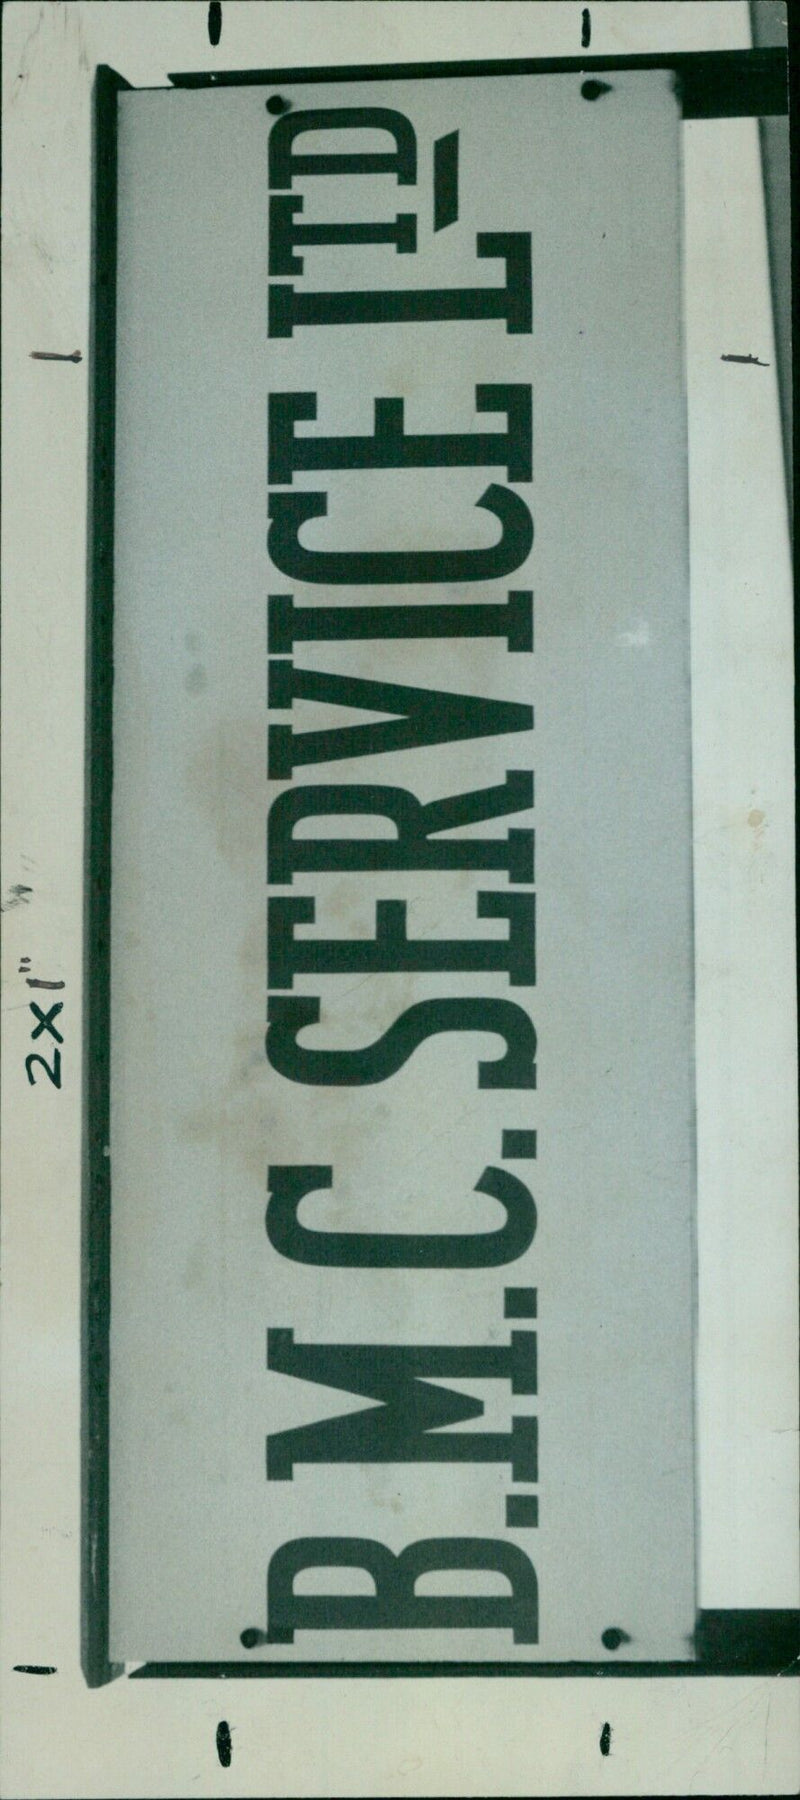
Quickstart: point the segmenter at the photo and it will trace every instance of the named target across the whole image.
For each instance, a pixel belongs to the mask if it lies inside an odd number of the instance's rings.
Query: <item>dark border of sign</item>
[[[633,70],[672,69],[679,82],[684,120],[747,116],[765,116],[786,113],[788,106],[788,67],[786,54],[779,46],[756,49],[632,55],[613,57],[510,59],[259,70],[208,71],[171,73],[168,78],[173,86],[185,89],[214,86],[267,85],[290,82],[307,83],[493,75],[598,74]]]
[[[123,1671],[109,1662],[109,1369],[111,1184],[109,1154],[110,1054],[110,890],[111,862],[115,368],[116,364],[117,186],[117,94],[132,85],[105,65],[96,71],[93,114],[92,289],[90,330],[88,608],[84,912],[84,1093],[82,1245],[82,1665],[88,1685],[99,1686]]]
[[[90,428],[89,616],[87,622],[87,675],[85,913],[86,977],[85,985],[82,1291],[82,1556],[81,1661],[87,1685],[99,1688],[125,1671],[109,1655],[109,1374],[111,1186],[109,1148],[110,1084],[110,984],[114,490],[117,237],[117,95],[133,85],[104,64],[96,70],[93,121],[93,233]],[[381,1678],[565,1676],[658,1677],[800,1673],[800,1612],[792,1610],[729,1610],[698,1612],[693,1660],[666,1662],[357,1662],[149,1662],[131,1670],[131,1678]],[[671,68],[677,78],[684,119],[779,114],[787,110],[787,62],[781,49],[612,58],[550,59],[187,73],[168,76],[175,88],[482,75],[612,72],[629,69]]]

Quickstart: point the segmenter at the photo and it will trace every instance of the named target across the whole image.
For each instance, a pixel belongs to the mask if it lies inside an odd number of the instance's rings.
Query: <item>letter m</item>
[[[515,1479],[536,1480],[536,1418],[514,1418],[510,1432],[441,1432],[436,1429],[483,1415],[484,1402],[421,1378],[510,1379],[513,1394],[536,1393],[535,1333],[513,1332],[508,1345],[481,1346],[309,1345],[295,1343],[291,1329],[268,1331],[267,1365],[270,1370],[368,1397],[383,1404],[270,1435],[267,1440],[267,1479],[292,1480],[294,1463],[481,1461],[511,1461]]]

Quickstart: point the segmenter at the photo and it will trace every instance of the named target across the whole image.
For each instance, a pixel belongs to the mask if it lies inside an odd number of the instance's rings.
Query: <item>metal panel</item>
[[[577,75],[316,85],[314,108],[377,105],[404,113],[417,135],[418,185],[399,187],[388,172],[302,180],[303,223],[418,216],[416,256],[377,243],[306,246],[297,292],[497,287],[499,262],[476,258],[476,233],[530,233],[534,330],[507,331],[501,318],[297,327],[291,337],[268,337],[268,95],[263,89],[137,93],[120,97],[112,958],[111,1654],[124,1660],[223,1661],[264,1651],[266,1565],[284,1542],[307,1536],[374,1538],[395,1554],[421,1539],[479,1538],[514,1547],[538,1573],[539,1628],[514,1640],[510,1627],[296,1630],[293,1643],[269,1641],[269,1660],[523,1662],[685,1659],[694,1627],[692,946],[686,455],[680,331],[680,115],[668,73],[623,73],[590,105]],[[485,1028],[428,1036],[393,1076],[369,1086],[312,1085],[284,1078],[265,1057],[265,816],[282,783],[267,784],[266,597],[291,590],[299,606],[504,604],[508,590],[534,593],[535,652],[489,637],[432,636],[297,644],[294,666],[535,706],[535,728],[304,766],[294,782],[394,784],[425,801],[499,784],[509,770],[536,771],[536,806],[476,834],[537,827],[536,985],[510,986],[508,970],[297,976],[292,993],[321,996],[323,1021],[302,1039],[349,1049],[374,1042],[407,1007],[432,999],[512,1001],[537,1030],[536,1090],[478,1087],[477,1064],[502,1048]],[[369,1400],[266,1370],[265,1329],[293,1330],[298,1342],[496,1347],[533,1326],[504,1294],[538,1291],[539,1396],[511,1397],[508,1381],[446,1380],[487,1407],[474,1431],[508,1434],[511,1416],[539,1419],[539,1480],[503,1461],[297,1463],[292,1481],[265,1479],[265,1436],[360,1409]],[[499,432],[501,420],[477,410],[478,384],[532,388],[533,467],[358,468],[300,471],[284,492],[326,491],[328,515],[302,527],[306,547],[375,552],[487,547],[499,533],[478,502],[490,482],[505,486],[534,518],[534,547],[508,578],[316,585],[268,564],[267,394],[315,392],[318,413],[297,435],[370,437],[375,398],[403,398],[407,434]],[[487,1164],[524,1181],[535,1193],[539,1224],[529,1250],[507,1267],[386,1269],[303,1265],[278,1254],[264,1231],[268,1165],[333,1165],[333,1194],[312,1194],[301,1216],[316,1230],[466,1233],[497,1228],[497,1201],[472,1193]],[[299,875],[281,895],[314,899],[317,919],[297,936],[371,938],[378,899],[407,902],[409,939],[504,939],[502,917],[476,925],[477,893],[514,893],[503,870]],[[433,227],[434,144],[458,132],[458,184]],[[352,723],[352,712],[300,703],[269,717],[298,731]],[[498,1575],[424,1577],[423,1592],[500,1594]],[[303,1576],[297,1592],[342,1592],[343,1575]],[[537,1132],[524,1162],[503,1134]],[[363,149],[363,131],[334,146]]]

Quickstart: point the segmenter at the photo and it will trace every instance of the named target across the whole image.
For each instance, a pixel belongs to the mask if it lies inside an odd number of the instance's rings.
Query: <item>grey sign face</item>
[[[507,1662],[686,1659],[694,1623],[692,923],[687,481],[681,337],[679,114],[666,73],[619,73],[592,99],[576,75],[422,79],[122,94],[120,103],[112,952],[111,1653],[116,1659]]]

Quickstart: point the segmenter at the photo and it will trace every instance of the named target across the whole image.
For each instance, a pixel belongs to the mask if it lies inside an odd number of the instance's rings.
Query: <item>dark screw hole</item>
[[[601,1641],[606,1648],[613,1651],[632,1641],[630,1635],[620,1627],[609,1627],[602,1632]]]
[[[277,94],[270,97],[266,103],[266,110],[272,114],[282,114],[291,109],[291,101],[281,95]]]
[[[594,101],[613,90],[612,85],[597,79],[587,79],[581,86],[582,97],[589,101]]]

